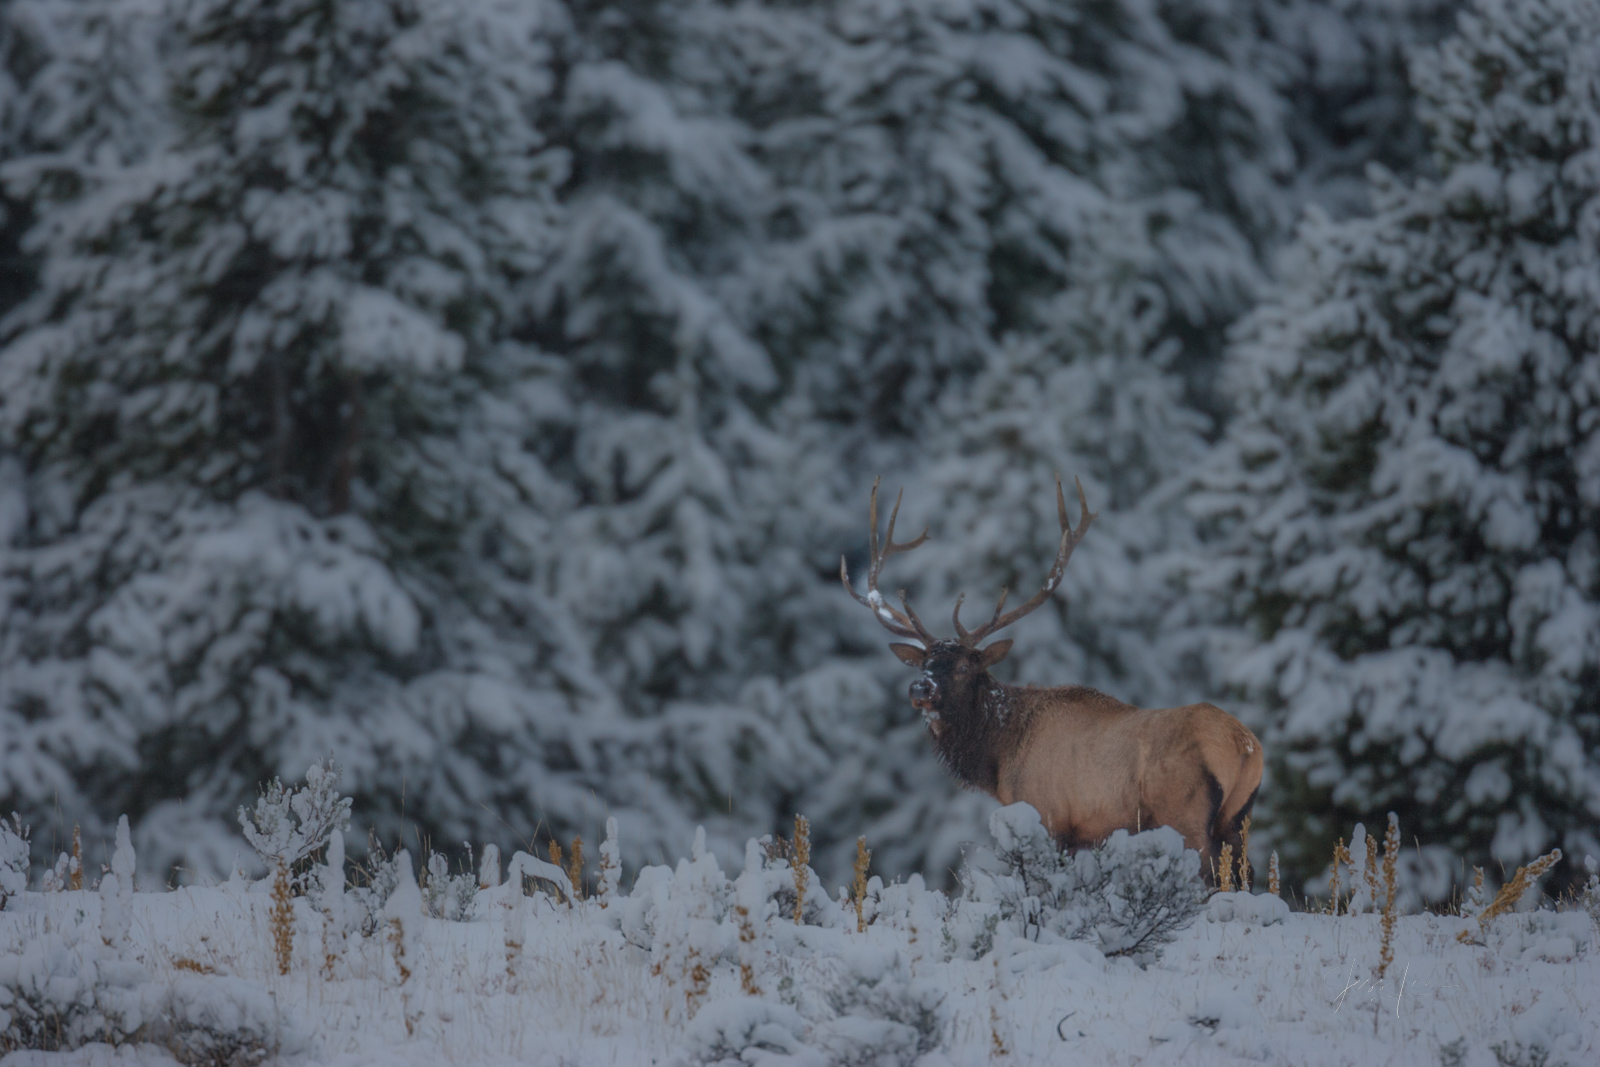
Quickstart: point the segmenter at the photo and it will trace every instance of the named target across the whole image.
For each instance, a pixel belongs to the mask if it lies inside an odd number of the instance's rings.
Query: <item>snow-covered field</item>
[[[992,905],[910,884],[869,884],[859,920],[851,894],[808,886],[801,924],[794,921],[794,870],[751,844],[743,873],[730,879],[703,848],[674,868],[654,867],[573,905],[562,900],[558,869],[519,853],[504,884],[476,891],[457,922],[436,918],[449,878],[418,888],[402,852],[397,886],[381,901],[363,891],[311,891],[290,901],[292,945],[275,935],[273,880],[158,892],[118,892],[114,873],[100,891],[21,892],[0,911],[0,1004],[15,1028],[23,994],[81,1035],[113,1025],[161,1043],[85,1046],[71,1053],[13,1052],[2,1064],[168,1065],[173,1048],[186,1063],[256,1063],[271,1048],[289,1064],[790,1064],[1169,1063],[1585,1065],[1600,1063],[1600,962],[1593,919],[1583,909],[1506,914],[1481,931],[1476,919],[1422,914],[1398,918],[1387,975],[1377,984],[1382,916],[1293,913],[1274,896],[1220,893],[1153,960],[1103,954],[1104,938],[1065,939],[1042,926],[992,918]]]

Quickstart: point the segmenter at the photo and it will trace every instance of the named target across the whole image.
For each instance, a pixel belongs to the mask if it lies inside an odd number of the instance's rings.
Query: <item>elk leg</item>
[[[1242,880],[1246,862],[1242,832],[1244,823],[1250,815],[1259,790],[1259,786],[1249,794],[1237,811],[1230,816],[1224,815],[1218,828],[1218,843],[1216,847],[1219,852],[1223,844],[1231,846],[1235,865],[1234,880],[1237,887],[1243,890]]]
[[[1201,774],[1208,796],[1208,816],[1205,823],[1204,844],[1200,851],[1202,877],[1208,886],[1216,886],[1220,880],[1216,866],[1219,860],[1223,837],[1219,823],[1225,792],[1218,778],[1207,769],[1203,768]]]
[[[1069,830],[1064,832],[1053,835],[1058,851],[1070,855],[1076,853],[1080,848],[1092,847],[1097,843],[1079,837]]]

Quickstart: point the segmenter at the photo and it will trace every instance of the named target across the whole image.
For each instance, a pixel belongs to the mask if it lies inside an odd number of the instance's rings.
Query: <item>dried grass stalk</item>
[[[1501,888],[1494,899],[1479,917],[1478,940],[1482,940],[1486,933],[1489,922],[1512,909],[1531,885],[1562,858],[1562,850],[1556,848],[1525,866],[1519,867],[1512,879]],[[1460,942],[1472,941],[1470,931],[1462,931],[1457,937]]]
[[[564,869],[563,850],[557,841],[553,839],[548,843],[548,854],[551,862],[556,868]],[[555,886],[555,891],[558,901],[565,902],[565,896],[557,883],[550,883]]]
[[[756,940],[756,932],[747,907],[741,904],[734,909],[738,919],[739,939],[741,944],[740,959],[740,979],[742,992],[751,996],[759,996],[763,994],[754,977],[754,969],[750,961],[751,948]]]
[[[1388,825],[1384,839],[1383,880],[1385,891],[1382,920],[1382,930],[1380,956],[1375,985],[1381,984],[1387,969],[1393,960],[1392,945],[1395,915],[1397,858],[1401,846],[1397,815],[1391,811],[1388,816]],[[1371,860],[1376,851],[1374,843],[1369,840],[1368,850],[1369,862],[1368,867],[1369,877],[1376,867]]]
[[[71,860],[69,866],[69,876],[68,889],[76,891],[83,890],[83,875],[81,830],[80,825],[75,823],[73,830]]]
[[[280,859],[276,866],[269,919],[279,975],[289,975],[292,957],[293,939],[293,917],[291,879],[288,865]]]
[[[1342,866],[1349,866],[1351,859],[1350,854],[1341,837],[1336,844],[1333,856],[1332,874],[1330,882],[1330,901],[1328,911],[1328,915],[1338,915],[1341,887],[1341,878],[1340,874]]]
[[[808,866],[810,855],[809,822],[804,816],[797,814],[795,818],[794,838],[791,850],[791,866],[796,894],[793,918],[796,924],[801,924],[809,875]]]
[[[1368,889],[1368,895],[1374,907],[1378,905],[1380,880],[1379,872],[1378,847],[1377,842],[1369,833],[1367,843],[1365,869],[1365,878]],[[1387,846],[1387,836],[1384,844]]]
[[[572,891],[576,901],[584,900],[583,879],[583,854],[581,837],[575,835],[573,840],[567,873],[572,886]]]
[[[854,867],[854,901],[858,933],[864,933],[866,926],[864,915],[864,905],[867,883],[867,872],[872,852],[867,849],[864,836],[859,836]]]

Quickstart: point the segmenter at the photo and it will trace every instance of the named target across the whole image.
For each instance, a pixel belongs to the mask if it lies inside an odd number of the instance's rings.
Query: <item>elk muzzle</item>
[[[909,694],[913,707],[923,711],[932,711],[938,694],[938,684],[931,678],[924,676],[912,682],[909,688]]]

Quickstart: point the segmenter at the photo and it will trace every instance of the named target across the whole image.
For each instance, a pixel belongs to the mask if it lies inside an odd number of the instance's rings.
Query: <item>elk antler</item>
[[[1067,514],[1061,480],[1057,475],[1057,490],[1058,517],[1062,533],[1058,554],[1041,589],[1025,603],[1008,613],[1001,615],[1010,589],[1003,589],[991,620],[968,633],[958,619],[963,596],[958,599],[952,616],[960,644],[975,648],[981,640],[1025,616],[1047,601],[1059,585],[1071,553],[1082,539],[1097,514],[1090,512],[1080,479],[1075,479],[1081,506],[1080,524],[1074,531]]]
[[[929,648],[937,641],[923,626],[901,590],[899,595],[904,611],[898,611],[886,602],[878,589],[878,579],[883,565],[889,556],[916,548],[928,538],[927,530],[912,541],[901,543],[893,542],[894,530],[903,491],[899,494],[890,516],[881,548],[878,536],[877,494],[880,478],[874,480],[869,504],[870,556],[866,597],[857,594],[850,581],[845,559],[841,557],[840,578],[852,597],[869,608],[880,623],[893,634],[922,641]]]

